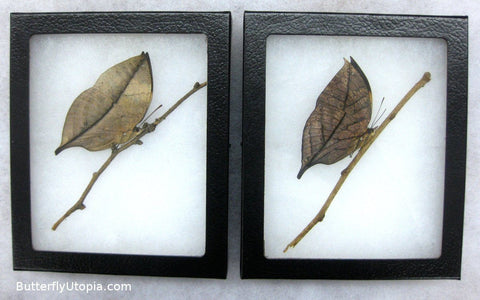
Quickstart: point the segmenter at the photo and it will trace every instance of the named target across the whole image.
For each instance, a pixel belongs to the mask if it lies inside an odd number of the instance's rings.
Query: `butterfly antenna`
[[[138,126],[139,127],[141,127],[148,119],[149,118],[159,109],[164,105],[160,104],[159,106],[152,111],[149,115],[144,118]]]
[[[383,97],[381,102],[380,105],[380,106],[376,113],[374,119],[373,117],[372,127],[375,127],[376,123],[380,120],[386,111],[386,108],[382,111],[380,115],[379,114],[380,111],[383,105],[384,101],[385,98]]]

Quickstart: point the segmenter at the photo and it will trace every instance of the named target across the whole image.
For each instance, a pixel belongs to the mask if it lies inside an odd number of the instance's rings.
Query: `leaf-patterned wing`
[[[134,127],[141,121],[149,107],[152,98],[153,84],[150,61],[148,53],[143,53],[124,61],[110,68],[101,75],[93,86],[80,94],[74,101],[67,114],[63,130],[61,145],[56,149],[55,154],[59,153],[63,150],[70,147],[79,146],[91,151],[103,150],[124,142],[132,135]]]
[[[352,57],[349,63],[346,59],[344,64],[317,99],[316,106],[305,124],[302,141],[302,165],[297,177],[300,178],[307,169],[316,164],[332,164],[349,155],[356,150],[360,138],[366,133],[371,116],[372,99],[371,90],[367,78]]]

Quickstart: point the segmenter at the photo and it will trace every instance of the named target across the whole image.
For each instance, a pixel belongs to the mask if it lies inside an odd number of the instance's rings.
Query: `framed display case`
[[[460,278],[465,176],[467,101],[467,17],[255,12],[245,12],[244,48],[242,246],[242,278],[361,279]],[[320,210],[339,179],[343,182],[322,221],[314,224],[303,237],[292,242]],[[349,165],[361,150],[368,133],[376,132],[386,118],[392,120],[372,143],[353,169]],[[423,84],[395,116],[388,115],[427,71],[432,80]],[[346,131],[353,132],[361,120],[363,128],[346,151]],[[348,106],[369,111],[363,116],[349,115]],[[337,103],[342,103],[341,112],[336,115]],[[361,96],[366,106],[359,105]],[[341,156],[331,151],[341,151]],[[329,156],[339,156],[338,161]]]
[[[11,15],[11,161],[13,253],[14,270],[28,270],[194,277],[225,278],[227,261],[228,141],[230,33],[230,13],[147,12],[143,13],[116,12],[112,13],[47,13],[29,14],[15,13]],[[83,145],[55,152],[65,134],[68,120],[82,117],[72,113],[74,100],[92,104],[82,104],[85,120],[76,122],[87,129],[80,129],[80,134],[89,133],[113,111],[121,118],[130,112],[119,111],[123,97],[136,97],[132,81],[142,82],[143,78],[150,78],[151,105],[141,116],[152,115],[137,125],[137,133],[159,119],[158,126],[115,158],[104,172],[100,168],[120,144],[97,151],[87,151]],[[140,56],[145,64],[133,67],[133,75],[148,67],[150,74],[139,79],[132,76],[126,88],[121,88],[112,105],[104,112],[96,112],[106,100],[93,100],[79,95],[93,86],[101,96],[115,89],[115,80],[123,70],[117,64]],[[52,225],[79,199],[89,183],[99,173],[81,206],[52,229]],[[107,136],[113,125],[94,129],[98,136]],[[172,111],[167,113],[189,90],[191,95]],[[101,116],[89,122],[95,114]]]

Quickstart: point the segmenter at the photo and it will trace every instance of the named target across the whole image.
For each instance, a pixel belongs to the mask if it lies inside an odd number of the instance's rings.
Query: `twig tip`
[[[429,82],[431,79],[431,73],[429,72],[425,72],[423,76],[423,80],[427,82]]]

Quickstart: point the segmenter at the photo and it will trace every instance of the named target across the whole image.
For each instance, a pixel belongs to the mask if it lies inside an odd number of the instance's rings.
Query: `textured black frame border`
[[[244,16],[243,125],[242,182],[242,233],[241,278],[339,279],[407,279],[440,278],[460,279],[464,205],[467,115],[468,50],[468,17],[343,14],[246,12]],[[442,253],[439,259],[266,259],[264,255],[264,185],[265,141],[265,102],[266,44],[267,37],[274,34],[290,35],[374,36],[395,37],[441,38],[447,41],[447,101],[445,178]]]
[[[117,13],[53,13],[11,14],[11,52],[10,63],[11,67],[10,88],[11,102],[10,106],[11,130],[11,179],[13,267],[16,270],[26,270],[143,275],[190,277],[226,278],[227,266],[227,220],[228,198],[229,90],[231,16],[229,12],[173,13],[138,12],[134,13],[121,12]],[[207,130],[206,201],[206,243],[204,256],[200,257],[105,254],[35,251],[32,246],[31,223],[29,140],[29,39],[34,34],[63,34],[65,33],[202,33],[206,35],[208,43]]]

